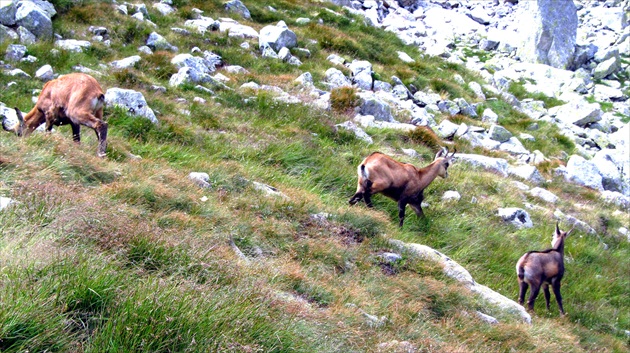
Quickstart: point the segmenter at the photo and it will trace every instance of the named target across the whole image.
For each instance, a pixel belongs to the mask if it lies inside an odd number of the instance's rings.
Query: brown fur
[[[71,124],[73,133],[73,139],[76,143],[80,143],[80,124],[92,128],[96,133],[99,143],[97,155],[101,157],[105,156],[107,133],[107,123],[103,121],[104,94],[99,84],[92,76],[81,73],[71,73],[60,77],[45,84],[34,108],[23,117],[19,109],[15,108],[20,123],[18,126],[8,127],[3,123],[5,130],[15,131],[20,136],[29,134],[45,122],[47,131],[51,130],[53,125]]]
[[[531,286],[530,296],[527,302],[528,310],[533,311],[536,298],[542,285],[545,297],[547,310],[550,310],[550,298],[549,285],[551,284],[561,315],[565,314],[562,303],[562,297],[560,292],[561,280],[564,274],[564,244],[565,238],[573,231],[562,232],[556,224],[556,228],[552,242],[552,248],[542,251],[531,251],[523,255],[518,261],[516,265],[516,269],[519,286],[519,304],[523,305],[525,295],[529,286]]]
[[[399,227],[403,226],[405,214],[405,208],[408,203],[419,217],[424,217],[421,205],[423,198],[423,190],[438,176],[445,178],[449,175],[447,171],[455,151],[449,157],[447,149],[442,149],[436,154],[435,161],[423,168],[417,168],[413,165],[396,161],[390,157],[379,152],[374,152],[364,159],[358,168],[358,182],[357,191],[348,202],[352,205],[363,199],[368,207],[372,207],[371,195],[380,193],[398,202],[399,214]]]

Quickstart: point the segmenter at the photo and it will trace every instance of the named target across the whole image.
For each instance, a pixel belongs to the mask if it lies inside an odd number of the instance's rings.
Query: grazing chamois
[[[516,265],[519,287],[519,304],[523,305],[525,295],[529,286],[531,286],[530,294],[527,304],[529,311],[534,311],[534,304],[542,285],[545,297],[547,310],[550,310],[550,298],[549,285],[551,284],[561,315],[565,315],[562,302],[562,297],[560,291],[561,283],[564,273],[564,243],[566,238],[573,230],[573,228],[567,232],[561,231],[557,223],[552,241],[552,248],[542,251],[530,251],[523,255],[518,261]]]
[[[80,143],[80,124],[94,129],[98,140],[97,156],[101,157],[105,156],[107,144],[107,123],[103,121],[104,94],[100,85],[92,76],[81,73],[71,73],[50,81],[45,84],[34,108],[24,116],[19,109],[15,108],[18,120],[17,124],[10,126],[5,116],[2,126],[5,130],[14,132],[19,136],[27,136],[45,121],[47,131],[51,130],[53,125],[70,124],[73,132],[73,139],[76,143]]]
[[[411,164],[398,162],[386,155],[379,152],[374,152],[364,159],[358,167],[358,184],[356,192],[349,201],[351,206],[363,199],[368,207],[373,207],[371,200],[371,195],[380,193],[398,202],[399,216],[399,227],[403,226],[406,205],[409,204],[418,217],[424,217],[421,205],[424,197],[422,191],[438,176],[446,179],[448,175],[448,168],[456,151],[449,155],[447,148],[442,148],[437,153],[433,162],[424,168],[417,168]]]

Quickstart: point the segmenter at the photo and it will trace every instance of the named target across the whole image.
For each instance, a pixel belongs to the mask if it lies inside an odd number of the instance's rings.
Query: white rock
[[[520,228],[532,228],[533,224],[528,213],[524,210],[519,208],[498,208],[498,215],[505,221],[515,225]]]
[[[588,187],[596,190],[603,191],[602,178],[596,166],[591,162],[586,160],[582,157],[577,155],[572,155],[568,161],[566,169],[567,173],[565,176],[565,180],[573,182],[579,185]]]
[[[450,191],[447,191],[443,194],[442,199],[444,201],[451,201],[451,200],[455,201],[459,201],[461,198],[460,192],[448,190]]]
[[[49,65],[45,65],[38,69],[35,74],[35,77],[42,81],[46,82],[52,80],[54,77],[54,73],[52,67]]]
[[[547,190],[539,187],[535,187],[528,192],[533,196],[537,197],[549,203],[555,203],[558,201],[558,197],[554,194]]]

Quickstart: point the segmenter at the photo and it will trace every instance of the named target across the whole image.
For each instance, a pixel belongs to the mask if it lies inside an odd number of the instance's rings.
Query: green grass
[[[379,194],[373,198],[375,208],[346,205],[356,186],[356,166],[375,149],[417,166],[429,165],[442,142],[429,131],[366,130],[375,140],[372,146],[333,126],[349,119],[346,112],[355,104],[353,92],[339,91],[340,109],[330,111],[276,102],[270,93],[240,92],[239,85],[251,81],[299,93],[292,81],[304,71],[312,72],[317,86],[331,64],[324,59],[332,53],[373,63],[376,76],[388,81],[392,74],[420,89],[430,89],[449,97],[475,101],[473,93],[452,80],[457,72],[468,82],[479,78],[461,66],[423,55],[414,48],[403,46],[394,35],[363,24],[362,20],[333,5],[283,0],[247,2],[253,21],[241,21],[258,29],[283,19],[297,33],[300,45],[312,51],[301,68],[258,57],[257,49],[242,50],[241,41],[216,32],[183,37],[162,29],[182,25],[196,7],[212,18],[228,17],[221,1],[175,0],[176,13],[163,19],[149,7],[150,15],[166,38],[186,53],[194,46],[220,54],[227,64],[244,66],[250,74],[230,75],[229,88],[211,96],[188,85],[157,94],[149,89],[152,84],[168,86],[174,52],[147,54],[135,68],[99,77],[102,86],[132,88],[142,92],[161,123],[130,116],[121,108],[106,107],[105,116],[109,124],[107,159],[95,158],[95,134],[84,131],[81,146],[75,145],[66,126],[51,134],[35,134],[22,139],[8,133],[0,134],[0,194],[20,201],[0,213],[0,351],[4,352],[120,352],[220,351],[225,352],[376,352],[380,344],[407,341],[419,351],[506,352],[627,352],[629,343],[622,330],[630,330],[628,275],[630,246],[614,232],[628,220],[590,191],[556,180],[543,185],[561,198],[558,204],[530,211],[535,227],[521,231],[501,222],[495,214],[498,207],[522,207],[523,201],[538,202],[511,185],[510,180],[457,163],[449,171],[449,179],[436,179],[425,191],[427,219],[418,219],[409,209],[404,228],[399,229],[397,204]],[[534,325],[527,325],[483,302],[445,274],[439,266],[402,252],[402,260],[388,265],[378,255],[393,251],[390,238],[432,246],[466,267],[477,281],[514,300],[518,292],[513,264],[525,251],[548,248],[555,220],[550,215],[556,207],[596,227],[598,237],[577,232],[567,240],[567,270],[562,289],[568,317],[559,318],[556,306],[547,314],[541,294],[535,306]],[[133,55],[153,29],[112,11],[108,2],[56,2],[61,13],[55,19],[55,30],[66,36],[85,33],[97,16],[110,31],[112,47],[98,46],[82,54],[50,54],[51,43],[31,45],[28,52],[41,60],[15,65],[31,74],[45,61],[61,74],[80,64],[97,69],[99,64]],[[514,133],[529,132],[537,141],[524,143],[529,150],[538,149],[553,160],[542,171],[550,176],[562,152],[572,153],[575,146],[552,125],[541,122],[537,131],[525,131],[533,121],[501,100],[480,103],[500,115],[500,123]],[[28,111],[34,89],[42,89],[38,80],[9,77],[1,72],[2,102]],[[190,172],[208,172],[212,188],[202,189],[186,178]],[[271,196],[254,188],[252,180],[274,186],[288,198]],[[496,326],[484,324],[473,314],[477,310],[495,316],[502,322]],[[444,203],[440,196],[449,189],[461,192],[461,201]],[[400,50],[417,59],[413,64],[400,63],[395,53]],[[363,313],[386,318],[382,327],[371,324]],[[459,140],[455,143],[460,153],[477,151]],[[293,26],[297,17],[311,17],[309,26]],[[421,158],[404,156],[400,148],[414,148]],[[314,220],[313,214],[329,213],[325,220]],[[208,100],[205,104],[191,102],[198,96]],[[331,14],[325,5],[342,15]]]

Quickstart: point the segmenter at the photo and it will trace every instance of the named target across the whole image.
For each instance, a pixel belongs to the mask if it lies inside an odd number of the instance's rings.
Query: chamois
[[[71,73],[50,81],[45,84],[34,108],[24,116],[19,109],[15,108],[19,123],[10,127],[5,116],[2,126],[5,130],[14,132],[19,136],[27,136],[45,121],[47,131],[51,130],[53,125],[70,124],[72,128],[74,142],[80,143],[80,125],[84,125],[95,130],[98,141],[97,155],[104,158],[107,144],[107,123],[103,121],[104,94],[99,84],[92,76],[81,73]]]
[[[379,152],[374,152],[364,159],[358,167],[358,184],[356,192],[349,201],[351,206],[363,199],[368,207],[373,207],[371,200],[371,195],[380,193],[398,202],[399,216],[399,227],[403,226],[406,205],[409,204],[418,217],[424,217],[421,205],[424,197],[422,192],[437,176],[448,178],[448,168],[456,151],[449,155],[447,147],[438,151],[433,162],[424,168],[417,168],[413,165],[396,161],[390,157]]]
[[[552,248],[542,251],[530,251],[523,255],[518,261],[516,265],[519,287],[519,304],[523,305],[525,295],[529,286],[531,286],[530,296],[527,302],[529,312],[534,310],[534,304],[542,285],[545,297],[547,310],[550,310],[550,299],[549,284],[551,284],[561,315],[565,315],[562,303],[562,297],[560,292],[561,280],[564,274],[564,242],[566,238],[573,230],[573,228],[567,232],[561,231],[557,223],[552,241]]]

